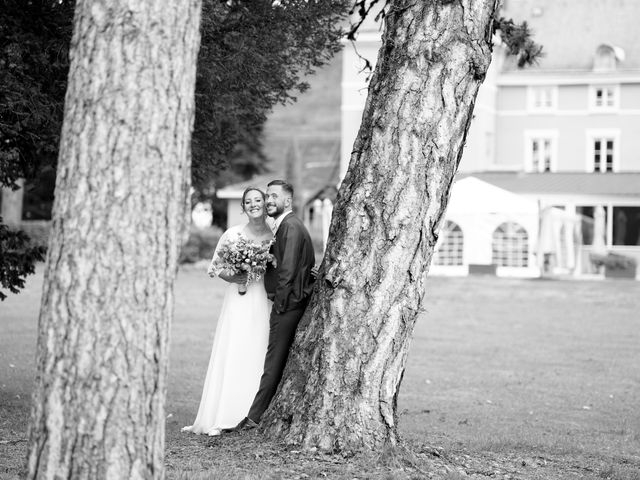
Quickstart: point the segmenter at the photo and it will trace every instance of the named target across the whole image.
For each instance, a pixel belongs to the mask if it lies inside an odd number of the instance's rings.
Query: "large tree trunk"
[[[79,0],[76,5],[69,77],[59,157],[53,220],[39,323],[37,358],[38,373],[30,428],[28,478],[119,479],[163,478],[164,421],[169,326],[173,311],[173,289],[181,236],[187,217],[190,174],[190,138],[193,125],[195,69],[199,38],[200,0],[136,0]]]
[[[330,450],[359,447],[374,448],[398,441],[396,403],[415,320],[421,309],[426,274],[471,119],[476,93],[490,63],[492,26],[497,0],[420,1],[392,0],[376,68],[372,78],[362,122],[348,170],[341,187],[331,225],[329,242],[312,300],[301,323],[279,392],[262,422],[267,433],[288,442]]]

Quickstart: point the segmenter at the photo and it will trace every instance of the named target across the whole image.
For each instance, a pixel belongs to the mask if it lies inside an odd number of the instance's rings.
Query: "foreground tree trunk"
[[[279,392],[262,422],[268,435],[304,446],[332,450],[363,447],[372,448],[398,441],[396,402],[416,317],[420,311],[428,267],[472,115],[476,95],[490,62],[492,25],[497,0],[420,1],[392,0],[378,61],[371,83],[361,126],[333,214],[329,242],[312,301],[300,325]]]
[[[31,420],[27,478],[119,479],[163,478],[163,462],[168,333],[173,310],[173,289],[181,236],[187,216],[190,175],[190,137],[193,125],[195,68],[199,39],[200,0],[137,0],[77,0],[69,79],[60,149],[53,221],[39,322],[37,358],[38,373]]]

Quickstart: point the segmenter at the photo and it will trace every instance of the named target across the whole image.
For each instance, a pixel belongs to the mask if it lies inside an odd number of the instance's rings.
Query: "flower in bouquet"
[[[247,283],[238,285],[238,292],[242,295],[246,293],[247,289],[247,284],[260,280],[266,271],[268,263],[275,265],[275,257],[269,251],[272,241],[266,241],[258,242],[250,240],[239,234],[235,241],[232,240],[221,246],[217,253],[218,258],[215,259],[216,266],[232,272],[232,274],[247,273]]]

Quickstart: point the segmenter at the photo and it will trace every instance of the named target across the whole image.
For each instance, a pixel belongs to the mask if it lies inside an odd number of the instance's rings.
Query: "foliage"
[[[535,64],[538,58],[543,55],[542,46],[536,43],[533,39],[527,23],[517,24],[512,20],[499,17],[494,22],[494,33],[499,34],[507,49],[508,54],[515,57],[519,68]]]
[[[637,266],[637,262],[635,258],[615,253],[609,253],[605,255],[593,253],[590,254],[590,259],[596,267],[601,267],[603,266],[608,269],[622,269],[620,270],[633,269]]]
[[[1,289],[7,289],[12,293],[18,293],[19,289],[24,288],[24,277],[35,272],[34,266],[35,262],[44,260],[45,247],[39,246],[34,246],[30,244],[28,235],[21,231],[12,231],[7,226],[2,223],[2,217],[0,217],[0,287],[0,300],[4,300],[6,296]]]
[[[261,133],[267,114],[274,105],[295,101],[295,92],[303,92],[309,86],[302,78],[328,61],[341,47],[340,40],[343,34],[340,23],[347,13],[351,0],[330,0],[322,2],[295,0],[276,2],[269,0],[239,0],[231,2],[216,0],[204,0],[201,33],[202,37],[198,63],[198,74],[196,88],[196,117],[193,143],[194,165],[194,184],[200,186],[218,180],[217,186],[246,178],[263,169],[264,158],[261,154]],[[214,178],[210,172],[219,172]]]
[[[17,178],[32,178],[43,165],[55,165],[57,156],[68,70],[68,48],[72,31],[73,1],[38,0],[28,1],[4,0],[0,8],[0,139],[0,184],[13,187]]]
[[[41,171],[55,168],[64,103],[68,68],[68,47],[72,31],[73,1],[35,0],[26,2],[11,0],[1,1],[0,12],[0,139],[0,185],[16,189],[17,178],[26,178],[27,182],[39,176]],[[24,287],[24,278],[34,272],[34,263],[44,259],[45,249],[40,240],[34,246],[26,232],[10,230],[0,219],[0,284],[14,294]],[[0,301],[7,297],[0,291]]]

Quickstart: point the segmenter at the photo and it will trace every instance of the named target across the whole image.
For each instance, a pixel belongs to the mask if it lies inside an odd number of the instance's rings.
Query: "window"
[[[590,87],[590,106],[592,111],[609,111],[616,110],[619,105],[618,99],[619,99],[619,85],[594,85]]]
[[[532,163],[531,170],[539,172],[551,172],[551,139],[547,138],[536,138],[532,139],[531,146]]]
[[[598,172],[613,172],[613,156],[614,140],[610,138],[599,138],[594,140],[593,149],[594,171]]]
[[[576,213],[581,217],[581,236],[583,245],[593,245],[600,246],[606,244],[606,233],[608,229],[607,208],[601,204],[596,206],[576,206]]]
[[[557,143],[557,131],[525,131],[525,171],[532,172],[549,172],[556,171]]]
[[[613,206],[613,245],[628,246],[636,246],[640,245],[640,206],[621,206],[619,207]]]
[[[587,131],[587,171],[598,173],[614,172],[618,170],[618,164],[620,137],[618,130],[603,130],[599,131]]]
[[[546,112],[554,110],[557,108],[557,103],[558,91],[556,86],[532,86],[528,88],[528,106],[530,111]]]
[[[528,236],[526,230],[521,226],[514,222],[505,222],[498,227],[493,234],[492,249],[492,263],[498,266],[511,267],[528,267],[528,255],[529,251],[528,242]]]
[[[436,247],[433,260],[434,265],[449,266],[456,266],[463,265],[463,248],[464,242],[463,233],[459,225],[454,222],[447,220],[441,231]]]

